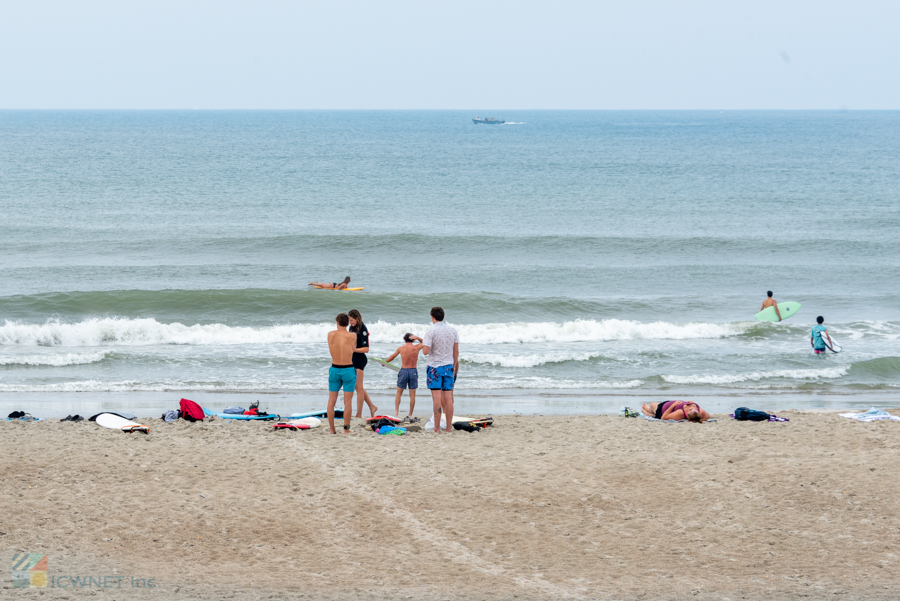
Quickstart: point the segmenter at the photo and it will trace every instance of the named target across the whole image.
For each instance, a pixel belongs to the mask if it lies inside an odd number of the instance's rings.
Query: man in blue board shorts
[[[417,368],[418,354],[423,347],[421,343],[422,339],[407,332],[403,338],[405,345],[398,348],[386,361],[390,362],[399,355],[403,364],[397,376],[397,390],[395,400],[395,417],[399,417],[399,411],[402,394],[405,389],[409,389],[410,402],[409,417],[413,416],[415,404],[416,391],[418,387],[418,372]],[[416,340],[421,344],[413,344]]]
[[[349,317],[345,312],[336,316],[337,329],[328,333],[328,345],[332,360],[332,364],[329,370],[329,399],[327,409],[327,414],[331,433],[336,434],[334,422],[335,408],[339,391],[343,388],[344,392],[344,434],[349,433],[352,410],[352,400],[356,385],[356,370],[352,363],[352,356],[356,347],[357,335],[348,331]]]
[[[444,310],[440,307],[433,307],[430,313],[433,325],[426,334],[422,342],[422,351],[428,358],[426,364],[427,386],[432,393],[434,418],[434,432],[440,432],[441,412],[445,416],[447,433],[452,432],[453,405],[453,391],[459,364],[459,336],[455,329],[444,323]]]
[[[827,346],[823,336],[827,335],[827,328],[823,324],[824,320],[824,316],[817,316],[817,325],[812,327],[811,334],[811,344],[815,354],[825,354],[827,351]]]

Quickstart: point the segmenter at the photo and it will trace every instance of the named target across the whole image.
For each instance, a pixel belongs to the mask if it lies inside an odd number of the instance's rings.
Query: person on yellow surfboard
[[[307,285],[324,289],[328,289],[343,290],[347,288],[351,280],[350,276],[347,276],[342,282],[338,283],[327,283],[311,282]]]
[[[764,310],[771,306],[775,306],[775,311],[778,317],[778,321],[782,321],[782,317],[778,308],[777,301],[773,297],[773,291],[767,291],[768,298],[763,301],[760,311]]]

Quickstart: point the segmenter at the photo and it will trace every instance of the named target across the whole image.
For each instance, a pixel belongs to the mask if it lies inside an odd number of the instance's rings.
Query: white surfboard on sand
[[[307,425],[313,428],[321,426],[322,423],[321,420],[315,417],[304,417],[306,418],[292,419],[282,422],[293,425]]]
[[[125,432],[131,433],[137,431],[147,434],[150,429],[146,426],[126,419],[110,413],[104,413],[96,417],[96,423],[101,426],[112,429],[116,429]]]

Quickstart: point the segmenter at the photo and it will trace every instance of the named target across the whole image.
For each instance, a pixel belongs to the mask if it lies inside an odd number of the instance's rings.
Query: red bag
[[[181,418],[191,422],[202,421],[205,417],[204,411],[196,402],[183,398],[180,401]]]

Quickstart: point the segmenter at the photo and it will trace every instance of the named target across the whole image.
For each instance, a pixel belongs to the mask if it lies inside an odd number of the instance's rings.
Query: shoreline
[[[900,405],[900,391],[887,390],[865,391],[855,394],[808,392],[736,391],[732,393],[685,389],[649,393],[540,390],[524,392],[518,390],[459,390],[454,400],[458,414],[527,415],[613,415],[626,406],[638,409],[643,402],[656,402],[662,399],[696,399],[709,413],[731,413],[735,407],[744,406],[772,412],[794,410],[802,411],[813,410],[865,410],[873,406],[890,407]],[[4,417],[14,410],[23,410],[37,417],[52,419],[78,414],[86,417],[102,411],[129,412],[139,417],[158,417],[168,409],[177,409],[180,398],[189,398],[208,408],[220,411],[226,407],[235,405],[245,407],[258,399],[263,410],[285,416],[295,412],[304,412],[324,409],[327,404],[328,391],[217,391],[174,390],[161,392],[132,391],[120,392],[0,392],[0,416]],[[393,413],[394,394],[370,389],[370,395],[381,413]],[[417,398],[415,416],[428,416],[431,411],[431,397],[426,389],[420,388]],[[408,393],[404,393],[401,403],[401,416],[408,411]]]

